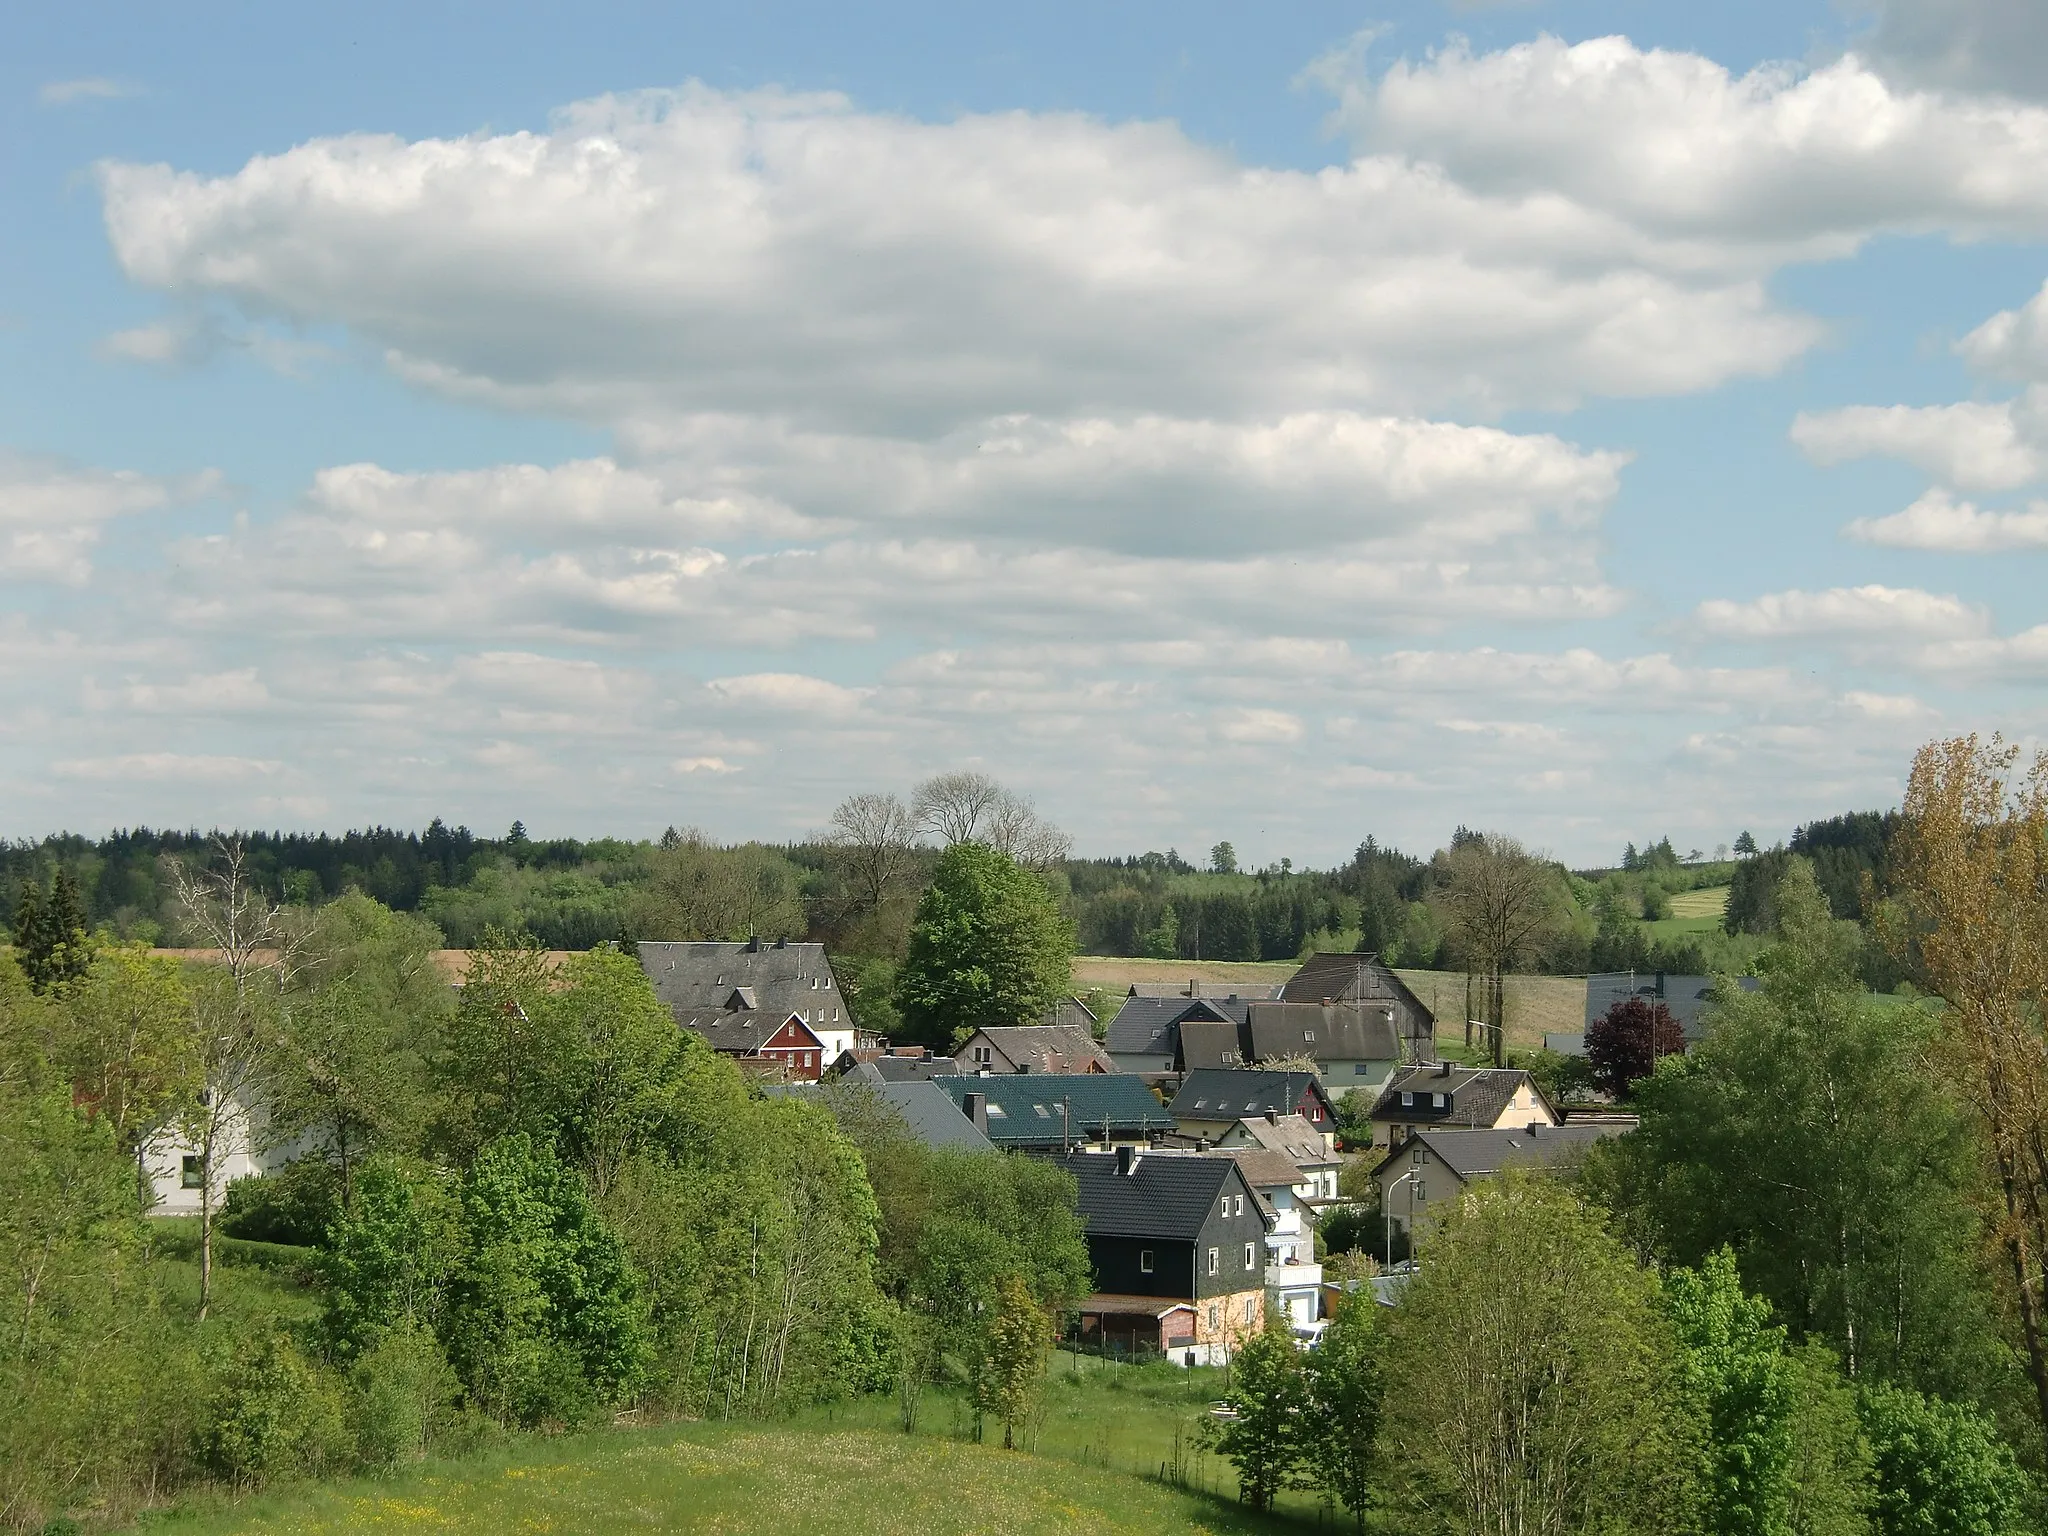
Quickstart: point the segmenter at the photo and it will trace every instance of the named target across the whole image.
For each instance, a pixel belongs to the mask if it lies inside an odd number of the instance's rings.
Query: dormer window
[[[1400,1096],[1401,1108],[1414,1108],[1415,1096],[1412,1091],[1403,1090]]]
[[[1431,1108],[1440,1110],[1448,1107],[1448,1097],[1442,1093],[1431,1093]]]

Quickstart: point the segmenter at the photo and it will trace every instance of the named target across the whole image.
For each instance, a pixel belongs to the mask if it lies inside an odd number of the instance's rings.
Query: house
[[[1097,1291],[1078,1305],[1081,1340],[1133,1352],[1160,1351],[1179,1364],[1212,1363],[1227,1358],[1241,1339],[1262,1327],[1266,1298],[1266,1238],[1275,1220],[1234,1158],[1160,1154],[1126,1146],[1113,1153],[1076,1153],[1061,1160],[1074,1177]]]
[[[1397,1146],[1408,1136],[1432,1128],[1489,1129],[1538,1121],[1551,1126],[1561,1125],[1562,1118],[1525,1071],[1518,1069],[1474,1068],[1439,1062],[1404,1068],[1395,1073],[1370,1112],[1377,1143],[1385,1126],[1387,1144]]]
[[[1688,1046],[1705,1036],[1707,1017],[1714,1002],[1714,978],[1658,972],[1597,973],[1588,977],[1584,1021],[1585,1029],[1604,1016],[1615,1003],[1635,996],[1664,1006],[1679,1025]],[[1545,1034],[1545,1049],[1561,1054],[1584,1056],[1584,1031],[1578,1034],[1551,1032]],[[1743,991],[1754,991],[1760,983],[1753,977],[1743,977],[1736,982]]]
[[[1310,1203],[1338,1199],[1338,1179],[1343,1159],[1331,1148],[1328,1138],[1300,1115],[1269,1110],[1262,1115],[1240,1119],[1215,1140],[1218,1148],[1228,1150],[1255,1146],[1284,1157],[1299,1171],[1295,1189],[1297,1198]]]
[[[1185,1019],[1235,1023],[1241,1012],[1237,995],[1222,999],[1191,998],[1183,995],[1160,996],[1142,995],[1134,988],[1109,1025],[1104,1044],[1118,1071],[1156,1076],[1178,1072],[1179,1028]]]
[[[1436,1016],[1390,967],[1373,954],[1317,952],[1304,961],[1282,989],[1282,1000],[1293,1003],[1348,1002],[1381,1012],[1402,1046],[1403,1058],[1414,1063],[1435,1058]]]
[[[1095,1012],[1077,997],[1068,996],[1060,999],[1047,1009],[1039,1022],[1045,1025],[1082,1029],[1093,1039],[1098,1035],[1098,1020]]]
[[[1179,1024],[1176,1069],[1182,1072],[1214,1067],[1253,1066],[1281,1058],[1312,1058],[1327,1092],[1338,1097],[1362,1091],[1375,1099],[1404,1056],[1393,1007],[1384,1003],[1249,1001],[1236,1005],[1240,1016],[1227,1022],[1185,1017]]]
[[[1058,1154],[1081,1147],[1145,1146],[1173,1129],[1174,1119],[1137,1077],[1126,1074],[1027,1074],[1000,1075],[961,1074],[931,1078],[999,1149]]]
[[[1266,1263],[1264,1278],[1268,1306],[1284,1315],[1292,1327],[1305,1327],[1319,1318],[1322,1268],[1315,1258],[1313,1212],[1300,1170],[1284,1155],[1257,1146],[1190,1152],[1183,1149],[1159,1149],[1150,1155],[1222,1157],[1233,1159],[1272,1217],[1265,1239]]]
[[[1473,1183],[1515,1165],[1548,1170],[1576,1161],[1593,1142],[1634,1129],[1633,1118],[1615,1117],[1601,1123],[1557,1125],[1534,1119],[1521,1126],[1492,1129],[1427,1128],[1417,1131],[1388,1152],[1372,1173],[1380,1192],[1380,1203],[1395,1227],[1407,1232],[1433,1209],[1453,1200]]]
[[[794,1013],[782,1018],[761,1009],[683,1016],[680,1021],[684,1027],[702,1035],[714,1051],[735,1060],[743,1069],[784,1082],[819,1082],[824,1068],[825,1046],[818,1036]]]
[[[843,1078],[837,1083],[820,1086],[798,1085],[778,1091],[789,1093],[827,1096],[868,1092],[903,1121],[911,1137],[930,1147],[979,1152],[995,1150],[985,1133],[963,1114],[950,1096],[927,1080],[872,1082]]]
[[[225,1103],[215,1144],[211,1182],[211,1204],[218,1211],[231,1184],[239,1179],[268,1174],[313,1149],[313,1143],[304,1137],[280,1146],[264,1133],[265,1111],[260,1105],[253,1112],[231,1098]],[[200,1147],[174,1128],[164,1128],[143,1143],[140,1159],[151,1189],[150,1215],[199,1215],[204,1187],[208,1182]]]
[[[773,1017],[778,1025],[793,1018],[814,1036],[822,1053],[820,1066],[837,1059],[845,1051],[876,1047],[878,1038],[853,1024],[822,944],[779,941],[767,945],[758,940],[738,941],[641,942],[636,951],[658,997],[685,1027],[701,1029],[704,1021],[717,1014],[759,1013]]]
[[[875,1086],[883,1082],[921,1081],[936,1077],[956,1074],[961,1070],[955,1058],[935,1055],[923,1047],[904,1047],[885,1051],[845,1053],[833,1064],[833,1073],[841,1078],[865,1081]]]
[[[1091,1030],[1071,1025],[1043,1025],[1016,1027],[990,1026],[979,1029],[957,1048],[955,1055],[965,1070],[981,1072],[1074,1074],[1107,1073],[1117,1070],[1113,1061],[1097,1044]]]
[[[1243,1117],[1262,1117],[1270,1110],[1282,1115],[1299,1115],[1325,1140],[1326,1149],[1334,1148],[1335,1114],[1330,1097],[1313,1072],[1209,1068],[1187,1072],[1168,1110],[1177,1129],[1184,1135],[1216,1142]]]

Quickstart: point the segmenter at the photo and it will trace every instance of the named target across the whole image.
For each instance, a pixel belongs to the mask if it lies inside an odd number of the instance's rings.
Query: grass
[[[1022,1536],[1109,1536],[1154,1532],[1271,1533],[1303,1530],[1317,1507],[1303,1494],[1278,1516],[1257,1516],[1237,1505],[1229,1470],[1212,1456],[1185,1457],[1185,1486],[1168,1486],[1157,1474],[1173,1456],[1174,1437],[1221,1389],[1220,1372],[1110,1366],[1084,1356],[1077,1380],[1068,1356],[1053,1361],[1032,1452],[971,1443],[965,1406],[957,1392],[928,1392],[918,1434],[900,1432],[891,1399],[871,1398],[814,1410],[780,1425],[689,1423],[512,1442],[460,1462],[426,1462],[385,1478],[290,1487],[238,1502],[201,1502],[152,1518],[148,1530],[210,1536],[249,1532],[584,1532],[853,1533],[870,1536],[1018,1533]]]
[[[1691,919],[1710,917],[1718,922],[1724,915],[1732,887],[1724,885],[1673,894],[1669,899],[1673,919]]]
[[[1586,978],[1531,975],[1516,975],[1505,978],[1505,1022],[1509,1051],[1540,1050],[1546,1032],[1579,1033],[1584,1027]],[[1437,1017],[1440,1042],[1462,1046],[1466,1001],[1466,978],[1463,972],[1401,970],[1396,972]],[[1473,1001],[1476,1010],[1479,1002],[1476,980]]]
[[[1078,987],[1126,988],[1133,983],[1184,983],[1192,978],[1207,982],[1252,982],[1270,984],[1283,983],[1299,969],[1299,960],[1234,962],[1223,961],[1158,960],[1107,956],[1079,956],[1072,961],[1074,984]]]

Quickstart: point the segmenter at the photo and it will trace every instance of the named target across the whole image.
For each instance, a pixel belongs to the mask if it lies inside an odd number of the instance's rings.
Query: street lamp
[[[1385,1244],[1384,1251],[1388,1265],[1392,1266],[1391,1249],[1391,1195],[1402,1183],[1417,1179],[1420,1168],[1412,1168],[1387,1186],[1383,1193],[1383,1214],[1385,1222]],[[1413,1217],[1413,1192],[1411,1189],[1410,1212],[1411,1229]]]

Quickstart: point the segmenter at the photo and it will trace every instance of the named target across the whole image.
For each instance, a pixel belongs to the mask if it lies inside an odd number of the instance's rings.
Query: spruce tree
[[[46,995],[85,974],[91,963],[91,949],[83,903],[67,872],[60,867],[47,894],[33,878],[24,881],[15,907],[14,936],[17,959],[35,991]]]

